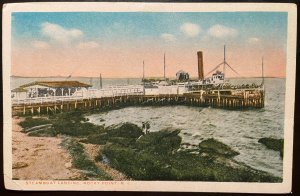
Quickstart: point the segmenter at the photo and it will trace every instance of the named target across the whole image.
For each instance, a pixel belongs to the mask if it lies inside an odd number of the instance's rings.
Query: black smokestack
[[[198,78],[199,80],[203,80],[204,79],[204,75],[203,62],[203,53],[202,51],[198,51],[197,53],[198,59]]]

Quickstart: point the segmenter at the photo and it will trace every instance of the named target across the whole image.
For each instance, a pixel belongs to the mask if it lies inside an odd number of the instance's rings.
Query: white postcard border
[[[161,191],[204,192],[234,192],[257,193],[287,193],[291,191],[292,176],[293,140],[294,107],[295,97],[296,42],[296,28],[297,10],[295,4],[269,3],[169,3],[69,3],[21,3],[5,4],[3,7],[3,19],[2,23],[3,35],[2,40],[3,46],[3,113],[4,131],[3,135],[4,139],[4,174],[5,186],[7,189],[22,190],[86,190],[131,191]],[[75,12],[77,11],[86,12],[181,12],[240,12],[247,11],[284,12],[288,12],[288,29],[287,52],[286,77],[285,114],[284,125],[284,142],[283,179],[283,183],[249,183],[221,182],[154,181],[58,181],[49,180],[45,181],[39,180],[12,180],[12,126],[10,93],[11,57],[11,12]]]

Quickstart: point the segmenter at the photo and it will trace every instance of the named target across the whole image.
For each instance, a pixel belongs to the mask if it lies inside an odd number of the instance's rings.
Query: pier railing
[[[119,88],[108,91],[99,90],[83,93],[76,96],[66,96],[44,97],[32,98],[21,100],[13,100],[12,103],[13,114],[30,114],[53,113],[71,110],[76,108],[81,109],[93,109],[106,110],[123,107],[132,106],[148,106],[181,105],[185,105],[199,107],[208,107],[206,106],[228,109],[237,109],[260,108],[264,108],[264,88],[225,89],[218,89],[204,90],[190,91],[186,93],[180,94],[161,93],[157,94],[145,94],[143,89],[132,89],[129,91],[125,89],[121,90]]]
[[[126,96],[135,95],[143,95],[144,93],[142,88],[141,87],[133,86],[133,85],[126,88],[125,86],[112,86],[106,89],[91,89],[87,91],[79,91],[74,94],[75,95],[67,96],[69,95],[63,96],[54,96],[38,97],[34,97],[22,99],[12,99],[12,105],[29,105],[36,104],[55,103],[59,103],[73,101],[78,101],[86,99],[90,99],[108,97]]]

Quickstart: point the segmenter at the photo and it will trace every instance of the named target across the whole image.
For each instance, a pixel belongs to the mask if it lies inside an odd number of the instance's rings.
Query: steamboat
[[[235,90],[229,94],[235,94],[241,92],[238,90],[247,89],[256,89],[264,93],[264,87],[263,64],[263,59],[262,62],[262,80],[261,84],[254,84],[256,83],[248,84],[234,85],[228,82],[225,78],[225,71],[227,67],[240,77],[240,74],[231,66],[227,63],[226,58],[226,46],[224,46],[224,58],[222,62],[204,76],[203,51],[197,51],[198,61],[198,80],[191,80],[188,73],[182,70],[178,71],[176,74],[176,80],[169,80],[165,77],[166,63],[164,54],[164,80],[149,80],[144,78],[144,61],[143,64],[143,83],[145,94],[175,94],[196,93],[201,91],[222,90],[230,89]],[[221,66],[223,66],[223,71],[220,71]],[[207,76],[211,74],[208,78]]]

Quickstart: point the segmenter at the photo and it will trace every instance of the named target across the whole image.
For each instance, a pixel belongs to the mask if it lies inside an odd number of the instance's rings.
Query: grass
[[[26,117],[25,120],[19,123],[20,126],[25,129],[31,128],[37,126],[51,123],[52,122],[48,119],[44,118],[38,118]]]
[[[102,170],[96,166],[95,162],[89,158],[87,154],[85,153],[83,145],[71,138],[66,138],[68,139],[64,139],[61,145],[66,149],[67,149],[72,157],[72,165],[76,168],[83,171],[83,172],[86,176],[87,177],[91,177],[98,180],[111,180],[111,177]]]
[[[52,127],[48,127],[50,128],[41,129],[29,132],[27,135],[29,136],[38,137],[53,137],[57,136],[58,132]]]
[[[86,123],[87,119],[83,117],[83,112],[78,110],[74,110],[76,111],[70,112],[62,113],[55,115],[49,117],[48,119],[44,118],[35,118],[27,117],[24,121],[20,122],[20,126],[24,127],[24,132],[28,132],[25,130],[29,130],[34,133],[27,134],[30,136],[55,136],[59,134],[77,137],[81,137],[96,134],[103,132],[104,128],[103,126],[94,125],[94,124],[87,122]],[[52,123],[50,129],[48,125],[43,128],[38,127]]]
[[[258,142],[264,144],[268,149],[272,149],[273,150],[278,151],[280,152],[280,156],[283,158],[284,141],[283,139],[266,138],[262,138],[258,140]]]
[[[88,122],[85,122],[88,120],[83,116],[83,112],[79,110],[76,110],[72,112],[61,113],[53,117],[53,125],[54,129],[58,131],[59,133],[64,135],[80,137],[83,136],[87,136],[93,134],[100,133],[104,129],[103,126],[98,126]]]

